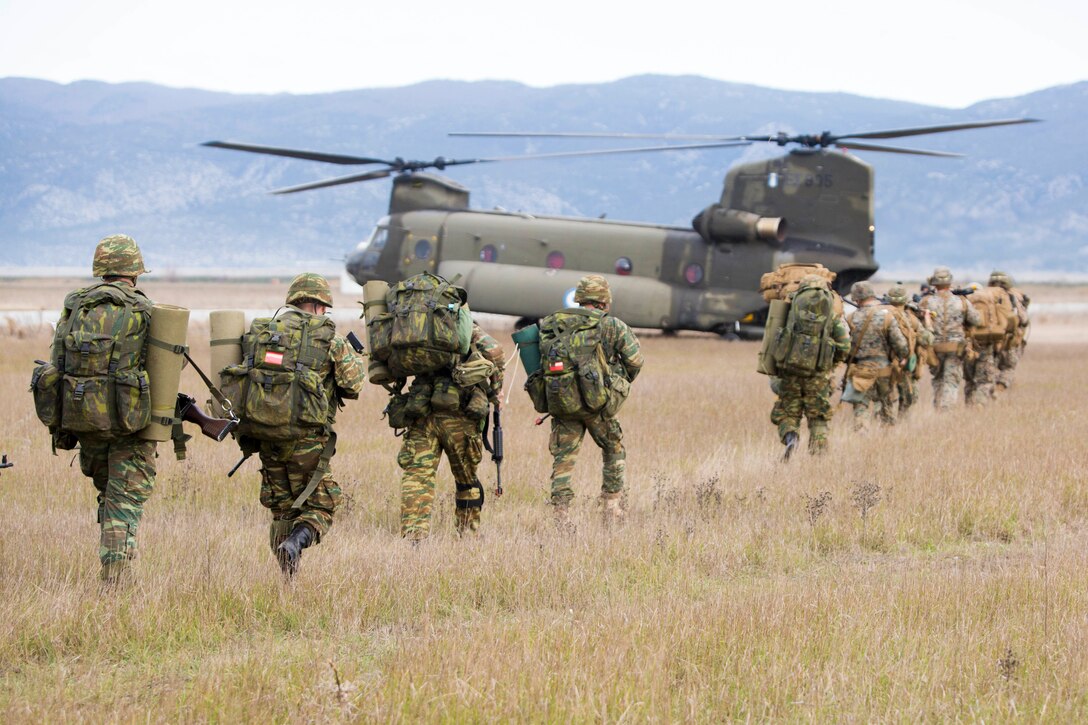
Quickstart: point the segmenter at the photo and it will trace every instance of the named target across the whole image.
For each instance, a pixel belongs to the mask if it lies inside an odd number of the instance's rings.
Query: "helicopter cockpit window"
[[[684,276],[689,285],[695,286],[702,282],[704,275],[703,267],[697,263],[691,263],[685,269]]]
[[[546,262],[548,268],[557,270],[565,268],[565,257],[563,253],[559,251],[554,251],[548,254]]]
[[[424,239],[419,239],[414,248],[415,257],[421,260],[426,259],[430,256],[432,248],[431,241]]]
[[[497,248],[493,245],[489,244],[481,248],[479,257],[481,262],[492,263],[497,262],[498,252]]]
[[[633,264],[629,257],[621,257],[616,260],[615,267],[615,271],[617,275],[627,276],[631,274],[633,270]]]

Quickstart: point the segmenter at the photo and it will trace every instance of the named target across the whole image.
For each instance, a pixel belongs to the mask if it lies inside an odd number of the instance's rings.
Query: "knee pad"
[[[484,491],[482,486],[478,480],[470,484],[466,484],[456,483],[455,507],[458,509],[477,509],[482,508],[484,501]]]

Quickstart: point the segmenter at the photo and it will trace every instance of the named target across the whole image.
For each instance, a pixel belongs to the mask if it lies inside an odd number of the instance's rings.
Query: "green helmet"
[[[334,306],[328,281],[322,276],[315,273],[301,273],[292,280],[286,299],[286,304],[295,304],[305,301],[312,301],[320,303],[330,308]]]
[[[854,302],[860,303],[865,300],[876,297],[875,291],[871,283],[864,281],[860,281],[853,284],[850,295]]]
[[[947,267],[941,266],[935,268],[933,274],[929,280],[929,284],[936,286],[950,286],[953,281],[953,276],[951,270]]]
[[[105,237],[98,243],[93,257],[92,274],[96,277],[116,276],[129,277],[136,277],[149,271],[144,266],[141,252],[134,239],[129,236],[121,234],[116,234]]]
[[[901,282],[896,282],[898,283],[888,290],[886,297],[889,303],[896,306],[905,306],[910,299],[910,296],[905,287]]]
[[[611,304],[612,296],[608,282],[603,276],[592,274],[581,278],[575,291],[574,301],[579,304],[588,302],[602,304]]]
[[[1009,290],[1013,285],[1012,279],[1008,274],[998,270],[994,270],[991,274],[988,283],[989,286],[996,286],[1001,287],[1006,290]]]

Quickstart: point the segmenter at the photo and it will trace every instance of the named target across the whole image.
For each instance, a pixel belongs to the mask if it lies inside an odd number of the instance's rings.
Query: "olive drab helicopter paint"
[[[534,320],[550,313],[570,296],[580,277],[590,272],[605,275],[614,290],[614,313],[635,327],[745,333],[762,324],[767,308],[759,290],[760,276],[786,262],[818,262],[838,274],[834,287],[844,295],[854,282],[870,277],[879,267],[874,255],[873,168],[846,151],[859,150],[948,157],[956,154],[871,144],[858,139],[882,139],[1033,122],[1029,119],[1009,119],[839,135],[703,136],[555,133],[458,133],[463,136],[654,138],[667,140],[669,145],[496,157],[423,161],[389,160],[217,141],[207,142],[207,146],[344,165],[383,165],[378,169],[277,190],[281,194],[394,176],[388,215],[379,220],[371,235],[347,258],[347,272],[361,284],[377,279],[392,283],[425,270],[437,273],[467,288],[473,310]],[[760,142],[799,146],[776,158],[733,166],[726,175],[721,198],[695,215],[691,227],[470,209],[469,190],[448,178],[424,171],[459,165],[517,160],[728,147]]]

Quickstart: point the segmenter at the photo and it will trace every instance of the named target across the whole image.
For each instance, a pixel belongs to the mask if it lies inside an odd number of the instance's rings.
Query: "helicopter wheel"
[[[514,323],[514,330],[516,331],[539,323],[539,318],[521,317]]]
[[[716,327],[713,331],[723,340],[731,342],[741,340],[742,338],[738,333],[736,323]]]

